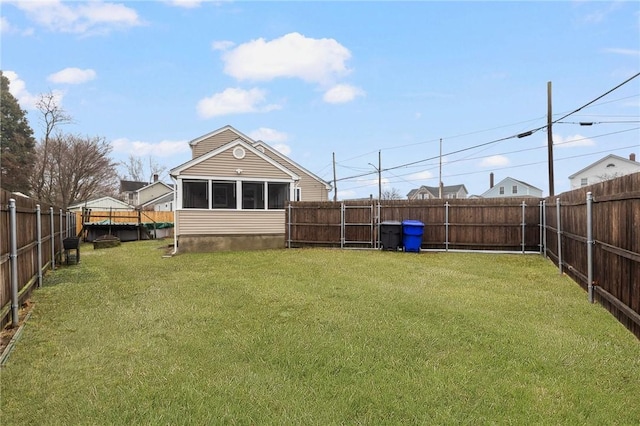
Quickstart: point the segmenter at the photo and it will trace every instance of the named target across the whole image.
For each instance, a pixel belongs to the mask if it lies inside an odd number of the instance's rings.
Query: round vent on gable
[[[245,157],[246,153],[244,149],[242,147],[238,146],[233,149],[233,156],[237,159],[242,159]]]
[[[257,148],[260,152],[264,153],[265,151],[264,147],[262,146],[258,146]]]

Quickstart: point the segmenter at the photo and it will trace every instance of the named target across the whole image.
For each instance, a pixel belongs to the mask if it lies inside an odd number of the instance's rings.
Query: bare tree
[[[386,189],[382,191],[382,197],[380,197],[384,200],[397,200],[402,199],[402,196],[397,188],[389,188],[391,189]]]
[[[131,180],[141,182],[152,182],[154,175],[160,175],[165,172],[166,172],[167,168],[159,164],[158,162],[153,156],[149,155],[146,160],[146,166],[144,161],[141,157],[135,156],[130,154],[127,160],[119,164],[124,170],[122,177],[123,180]]]
[[[112,148],[103,137],[83,137],[68,134],[64,135],[60,134],[49,139],[46,153],[43,144],[39,145],[37,151],[38,162],[43,166],[41,189],[41,200],[49,203],[66,207],[78,201],[86,200],[96,196],[107,195],[115,195],[117,187],[117,178],[116,165],[109,157]]]
[[[60,125],[72,123],[72,119],[59,104],[56,95],[52,91],[42,94],[36,104],[36,107],[40,113],[40,120],[44,134],[36,149],[38,151],[35,175],[31,179],[33,194],[37,199],[46,199],[45,188],[49,188],[53,185],[52,176],[47,174],[47,170],[50,169],[49,158],[50,143],[54,135]]]

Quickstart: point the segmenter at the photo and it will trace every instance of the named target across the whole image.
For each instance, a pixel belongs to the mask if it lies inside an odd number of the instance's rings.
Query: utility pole
[[[379,153],[378,172],[378,185],[379,189],[378,200],[379,204],[381,200],[382,191],[381,186],[381,171],[382,173],[381,164],[381,152],[379,149]]]
[[[442,138],[440,138],[440,145],[439,166],[439,198],[442,199],[443,193],[442,195],[443,190],[442,173]]]
[[[554,171],[553,150],[553,146],[552,125],[553,121],[552,114],[552,83],[550,80],[547,84],[547,104],[548,108],[547,125],[547,134],[548,156],[548,168],[549,190],[549,196],[554,196]]]
[[[333,200],[335,202],[337,202],[337,187],[336,172],[335,153],[334,151],[333,154],[333,182],[334,195]]]

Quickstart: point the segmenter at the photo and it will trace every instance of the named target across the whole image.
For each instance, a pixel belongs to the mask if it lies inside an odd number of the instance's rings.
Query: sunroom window
[[[188,180],[183,182],[183,198],[182,202],[183,208],[209,208],[208,203],[208,181],[204,180]]]
[[[274,183],[268,182],[268,209],[284,209],[286,204],[289,200],[289,183]]]
[[[264,182],[242,182],[242,209],[264,209]]]
[[[222,181],[213,181],[212,184],[213,200],[212,209],[236,209],[236,182]]]

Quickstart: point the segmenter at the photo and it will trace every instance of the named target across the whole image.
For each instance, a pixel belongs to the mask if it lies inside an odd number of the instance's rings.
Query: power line
[[[493,144],[507,140],[526,137],[546,128],[550,125],[554,124],[574,114],[591,105],[639,76],[640,76],[640,72],[635,74],[623,82],[599,96],[576,109],[545,125],[517,134],[497,139],[447,153],[443,155],[452,155]],[[393,170],[433,160],[440,157],[439,156],[422,159],[383,169],[380,171],[386,171]],[[335,181],[342,181],[376,174],[379,172],[375,171],[337,179]]]
[[[554,146],[566,145],[590,139],[594,139],[639,130],[640,126],[639,127],[612,132],[586,137],[579,138],[557,143],[554,143]],[[495,155],[506,155],[542,149],[546,148],[546,146],[537,146],[535,147],[522,149],[494,154]],[[489,156],[480,156],[478,157],[472,157],[461,159],[448,161],[447,164],[450,164],[486,158]],[[594,155],[601,152],[597,152],[595,153],[583,154],[564,158],[562,159],[573,158],[577,158],[583,156]],[[485,173],[485,171],[479,171],[475,172],[472,172],[460,174],[443,176],[446,177],[450,177],[469,174],[480,173]],[[410,173],[398,175],[392,174],[394,176],[401,179],[406,182],[410,182],[402,178],[402,176],[408,176],[414,173]],[[433,167],[423,170],[424,171],[434,170],[438,167],[437,164],[433,164]],[[633,144],[632,146],[615,148],[616,150],[636,147]],[[541,162],[533,163],[531,164],[539,164],[547,162],[545,161]],[[506,168],[519,167],[521,166],[510,166]],[[496,170],[501,170],[501,168],[497,168]],[[374,173],[369,173],[366,175],[370,175]],[[438,158],[434,156],[434,160]],[[429,179],[435,178],[434,176]]]

